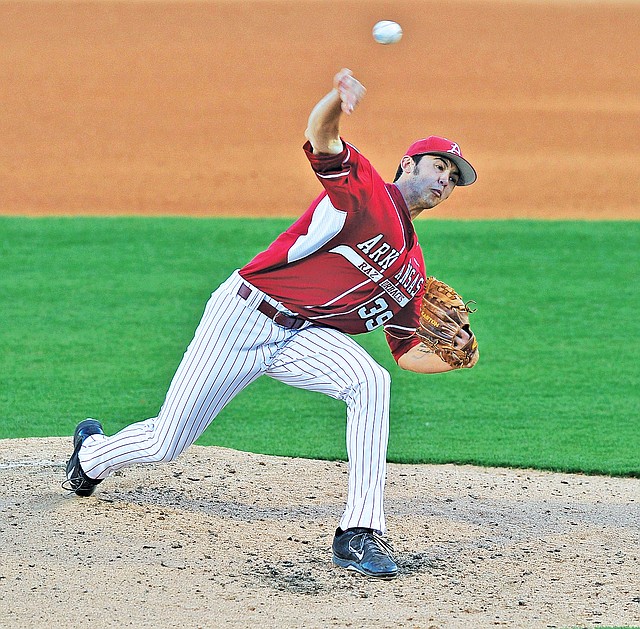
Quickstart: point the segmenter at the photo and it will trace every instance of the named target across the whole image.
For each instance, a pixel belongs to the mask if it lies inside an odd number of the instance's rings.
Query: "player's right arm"
[[[342,113],[350,115],[363,97],[366,91],[363,85],[353,77],[351,70],[344,68],[335,75],[332,90],[317,103],[310,114],[305,135],[313,147],[314,153],[330,154],[337,155],[344,149],[339,130]]]

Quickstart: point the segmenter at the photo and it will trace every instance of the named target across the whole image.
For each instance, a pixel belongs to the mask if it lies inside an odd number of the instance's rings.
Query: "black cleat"
[[[93,419],[88,419],[79,423],[75,429],[73,442],[74,444],[74,450],[66,466],[66,481],[62,484],[63,488],[69,491],[73,491],[79,496],[87,497],[92,495],[96,487],[102,480],[89,478],[84,472],[81,467],[78,455],[81,447],[87,437],[94,434],[104,434],[103,428],[99,422]]]
[[[357,572],[370,577],[389,580],[397,577],[398,568],[392,555],[391,546],[376,532],[367,528],[352,528],[345,531],[337,530],[333,542],[333,563],[337,565]]]

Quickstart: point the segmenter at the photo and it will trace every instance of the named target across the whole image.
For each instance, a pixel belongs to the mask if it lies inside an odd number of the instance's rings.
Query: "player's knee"
[[[172,442],[168,442],[162,439],[161,435],[156,435],[156,439],[151,443],[149,443],[146,449],[147,455],[146,460],[150,463],[168,463],[178,458],[184,449],[180,447],[180,444]]]
[[[372,363],[371,368],[373,375],[373,377],[378,385],[385,387],[390,387],[391,377],[389,372],[387,369],[376,363]]]
[[[369,393],[376,396],[380,393],[387,395],[390,393],[391,379],[390,373],[385,368],[378,364],[371,362],[363,372],[363,376],[359,384],[359,386]]]
[[[391,376],[389,372],[385,368],[378,366],[379,370],[378,379],[380,382],[380,386],[386,391],[384,392],[390,393],[391,381]]]

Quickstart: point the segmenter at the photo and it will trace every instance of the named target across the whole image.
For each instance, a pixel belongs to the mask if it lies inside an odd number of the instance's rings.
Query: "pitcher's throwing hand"
[[[353,75],[351,70],[344,68],[337,73],[334,78],[334,86],[340,96],[342,111],[348,115],[350,115],[363,98],[366,92],[365,88]]]

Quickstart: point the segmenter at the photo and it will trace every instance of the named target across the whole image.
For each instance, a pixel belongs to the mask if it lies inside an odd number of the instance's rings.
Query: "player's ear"
[[[400,163],[400,167],[403,173],[411,173],[415,167],[415,163],[412,157],[406,155],[402,157]]]

